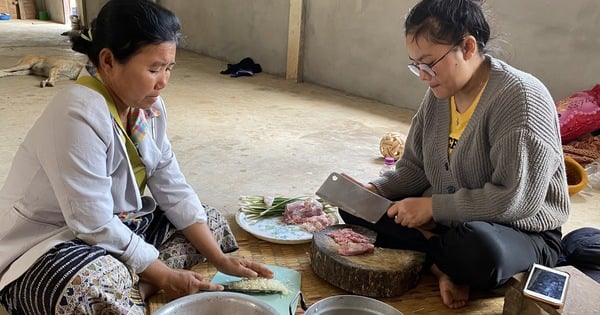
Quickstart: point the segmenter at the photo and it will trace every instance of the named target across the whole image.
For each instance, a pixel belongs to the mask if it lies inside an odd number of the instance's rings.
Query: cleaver
[[[315,194],[331,204],[353,215],[374,224],[381,219],[388,209],[394,202],[375,193],[374,193],[351,180],[333,171],[327,178]]]

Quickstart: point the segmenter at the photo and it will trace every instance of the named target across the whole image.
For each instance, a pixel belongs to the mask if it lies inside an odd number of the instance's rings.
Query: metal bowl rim
[[[186,296],[173,300],[159,308],[153,315],[168,315],[175,311],[177,307],[182,307],[192,302],[196,302],[199,300],[204,300],[212,298],[234,298],[237,300],[242,300],[250,302],[267,311],[273,314],[278,314],[278,311],[274,307],[255,297],[245,294],[234,292],[213,291],[215,292],[204,292]]]
[[[340,301],[337,300],[355,300],[352,302],[363,301],[370,304],[363,304],[361,310],[370,309],[375,306],[377,311],[384,311],[393,312],[398,315],[403,315],[403,313],[398,310],[390,305],[377,299],[365,296],[359,295],[337,295],[335,296],[331,296],[320,300],[311,305],[305,312],[307,314],[315,314],[316,309],[325,310],[330,307],[334,308],[340,306],[335,303]]]

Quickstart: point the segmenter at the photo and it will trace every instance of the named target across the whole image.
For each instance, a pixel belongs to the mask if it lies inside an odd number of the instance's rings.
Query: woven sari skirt
[[[37,315],[62,314],[144,314],[145,306],[139,291],[139,278],[136,273],[101,247],[88,245],[78,238],[57,245],[42,256],[21,276],[0,291],[0,302],[10,314]],[[187,269],[206,260],[167,219],[163,212],[158,209],[154,212],[133,218],[126,215],[120,216],[122,222],[147,242],[155,246],[159,251],[159,259],[173,269]],[[209,227],[214,237],[224,253],[232,252],[238,249],[237,242],[225,218],[214,208],[203,204],[207,214]]]

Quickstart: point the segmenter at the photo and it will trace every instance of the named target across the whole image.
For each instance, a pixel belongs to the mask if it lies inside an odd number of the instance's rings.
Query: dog
[[[45,79],[40,82],[40,87],[53,87],[57,81],[64,80],[76,80],[81,72],[85,67],[84,63],[78,61],[66,59],[61,56],[27,55],[20,59],[16,65],[5,69],[0,69],[0,78],[8,76],[23,75],[27,75],[31,74],[45,77]]]

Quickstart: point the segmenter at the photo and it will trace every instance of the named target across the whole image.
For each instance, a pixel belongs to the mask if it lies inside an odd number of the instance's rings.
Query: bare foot
[[[432,272],[437,276],[439,285],[440,293],[443,302],[448,308],[455,309],[463,307],[467,304],[469,296],[469,285],[457,285],[453,283],[449,276],[442,272],[437,266],[433,265],[432,268]]]

